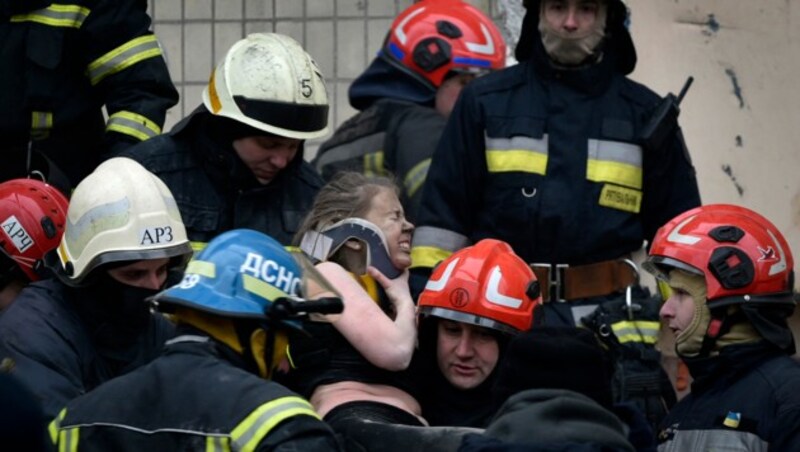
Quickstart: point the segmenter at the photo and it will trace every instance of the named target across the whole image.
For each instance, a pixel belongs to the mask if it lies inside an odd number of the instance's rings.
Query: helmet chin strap
[[[366,257],[366,266],[372,266],[376,268],[388,278],[393,279],[400,275],[401,271],[392,264],[388,251],[386,240],[382,232],[375,224],[360,218],[348,218],[319,231],[312,230],[305,233],[301,241],[300,248],[313,258],[319,261],[326,261],[333,255],[349,240],[357,240],[366,245],[367,250]]]

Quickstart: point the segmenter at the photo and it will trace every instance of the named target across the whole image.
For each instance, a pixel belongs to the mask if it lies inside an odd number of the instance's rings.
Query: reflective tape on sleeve
[[[31,137],[37,140],[47,138],[53,126],[53,113],[44,111],[33,111],[31,119]]]
[[[45,8],[37,10],[24,14],[14,15],[10,18],[10,22],[34,22],[54,27],[73,28],[79,28],[90,13],[90,9],[84,7],[79,5],[65,4],[53,4]]]
[[[414,231],[413,243],[411,252],[412,268],[431,268],[448,257],[454,252],[459,250],[469,244],[469,239],[463,235],[446,229],[429,226],[421,226]]]
[[[233,429],[231,436],[234,450],[247,451],[254,451],[263,438],[267,436],[272,429],[281,422],[291,417],[301,415],[309,416],[320,419],[309,402],[299,397],[293,396],[288,396],[271,401],[258,407]]]
[[[160,134],[162,130],[160,126],[143,115],[128,111],[119,111],[110,116],[106,127],[106,131],[111,131],[128,135],[137,139],[141,142]]]
[[[162,55],[160,47],[154,35],[145,35],[133,39],[103,55],[88,65],[88,74],[92,85],[95,85],[108,76],[121,71],[143,60]]]
[[[647,344],[654,344],[656,343],[660,325],[658,321],[622,321],[611,324],[612,330],[620,343],[635,342],[639,342]]]
[[[363,174],[367,176],[385,176],[387,173],[384,168],[384,152],[380,149],[379,151],[365,154],[363,157],[363,163],[364,167]]]
[[[430,157],[418,163],[408,172],[403,181],[404,188],[407,196],[410,198],[421,188],[425,181],[430,165],[431,161]]]

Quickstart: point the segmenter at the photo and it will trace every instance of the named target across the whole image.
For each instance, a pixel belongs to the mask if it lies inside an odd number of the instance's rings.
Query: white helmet
[[[235,43],[229,50],[224,59],[215,69],[203,94],[204,105],[211,113],[229,118],[275,135],[302,140],[325,136],[328,132],[328,98],[323,77],[315,62],[295,40],[283,35],[271,33],[254,33]]]
[[[132,159],[119,157],[110,159],[101,164],[76,187],[70,200],[65,231],[57,251],[61,267],[57,272],[65,277],[65,282],[78,285],[97,267],[106,263],[181,256],[187,259],[191,256],[192,250],[174,198],[165,184],[156,176]]]

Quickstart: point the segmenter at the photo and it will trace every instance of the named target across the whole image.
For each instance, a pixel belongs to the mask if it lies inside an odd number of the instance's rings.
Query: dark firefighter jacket
[[[157,356],[165,341],[174,334],[174,326],[160,315],[149,315],[140,327],[127,329],[125,325],[112,325],[99,319],[95,307],[115,300],[98,300],[85,289],[70,288],[55,280],[35,282],[25,288],[11,306],[0,317],[0,360],[8,359],[7,365],[12,367],[11,372],[27,385],[40,399],[44,413],[51,420],[69,401],[93,389],[102,383],[145,364]]]
[[[624,76],[635,66],[635,51],[632,46],[615,46],[611,37],[600,62],[580,69],[564,70],[551,67],[538,33],[525,39],[534,43],[533,54],[516,66],[476,79],[463,90],[435,152],[427,178],[412,249],[413,266],[430,268],[456,250],[487,237],[507,241],[526,262],[580,265],[618,258],[639,248],[665,221],[700,203],[694,170],[677,124],[657,147],[643,148],[640,137],[651,113],[661,100],[654,92]]]
[[[69,176],[74,186],[104,158],[131,145],[160,134],[167,109],[177,103],[178,94],[172,83],[158,41],[149,30],[151,21],[141,0],[32,0],[28,1],[0,0],[0,97],[0,136],[4,137],[0,150],[3,154],[24,152],[31,137],[34,148],[42,152]],[[107,110],[108,120],[104,120],[103,107]]]
[[[181,334],[167,343],[162,355],[146,366],[101,386],[91,393],[70,402],[49,427],[51,438],[61,450],[98,451],[153,451],[201,450],[208,451],[339,451],[332,429],[321,421],[308,402],[279,384],[262,379],[245,369],[240,355],[204,334]]]
[[[659,434],[659,451],[715,450],[781,451],[796,450],[800,442],[800,364],[781,351],[766,343],[725,346],[718,356],[704,359],[688,359],[687,364],[694,379],[690,393],[674,406],[662,423],[662,428]]]
[[[407,217],[414,223],[421,199],[422,188],[436,144],[447,120],[432,107],[434,92],[393,66],[378,57],[352,85],[349,93],[351,104],[361,111],[341,125],[330,139],[322,144],[312,164],[326,180],[330,180],[337,172],[345,170],[361,172],[367,175],[389,175],[396,178],[401,186],[401,200]]]
[[[180,123],[169,133],[140,144],[122,154],[135,159],[161,179],[170,189],[177,203],[189,237],[196,251],[217,235],[230,229],[241,228],[253,229],[269,235],[285,245],[289,244],[323,183],[320,177],[304,159],[301,151],[268,185],[260,185],[252,173],[237,156],[231,145],[233,140],[225,130],[229,120],[213,116],[202,106]]]

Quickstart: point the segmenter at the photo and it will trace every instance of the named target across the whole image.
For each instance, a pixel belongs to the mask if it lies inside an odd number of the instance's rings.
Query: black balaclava
[[[87,326],[94,341],[98,344],[113,349],[134,344],[143,331],[145,331],[151,318],[150,305],[145,299],[156,294],[160,289],[141,288],[124,284],[116,280],[105,271],[100,271],[90,284],[84,287],[75,289],[75,300],[76,306]]]

